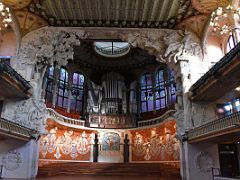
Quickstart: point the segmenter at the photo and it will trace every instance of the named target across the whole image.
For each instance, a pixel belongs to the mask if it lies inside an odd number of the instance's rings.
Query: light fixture
[[[12,20],[9,7],[8,7],[5,5],[0,1],[0,30],[2,30],[8,27],[9,25],[12,21]]]
[[[221,35],[224,34],[228,33],[231,34],[233,29],[236,27],[234,27],[235,25],[234,20],[236,17],[239,21],[240,13],[240,8],[235,8],[230,5],[226,6],[228,7],[219,7],[212,13],[210,22],[210,26],[212,26],[213,30],[213,32],[219,32]]]
[[[236,91],[240,91],[240,86],[239,86],[235,88]]]

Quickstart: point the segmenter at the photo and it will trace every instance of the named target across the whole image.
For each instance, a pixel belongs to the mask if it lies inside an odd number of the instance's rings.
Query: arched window
[[[83,111],[84,95],[84,76],[82,74],[78,73],[74,73],[73,75],[72,90],[71,92],[72,94],[70,102],[70,108],[72,112],[81,112]]]
[[[68,73],[66,69],[62,68],[61,67],[60,71],[58,83],[58,89],[57,93],[56,104],[58,107],[67,108],[68,106]]]
[[[166,107],[168,102],[167,102],[166,85],[166,81],[164,79],[164,70],[162,69],[160,69],[156,72],[155,77],[155,82],[156,86],[154,87],[156,87],[155,91],[156,101],[156,110],[158,110]]]
[[[141,95],[140,99],[141,105],[141,112],[148,112],[153,110],[153,98],[152,87],[152,83],[151,74],[147,73],[146,73],[141,77],[140,82],[140,87]]]
[[[46,78],[45,93],[45,101],[47,105],[47,106],[51,106],[52,102],[53,90],[53,85],[54,79],[53,75],[54,71],[54,67],[52,66],[48,68],[47,76]]]

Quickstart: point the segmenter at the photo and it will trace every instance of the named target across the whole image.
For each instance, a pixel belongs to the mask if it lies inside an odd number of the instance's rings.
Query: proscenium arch
[[[28,56],[28,53],[35,57],[28,58],[34,61],[30,63],[33,64],[37,59],[38,53],[42,56],[47,56],[48,59],[53,59],[55,55],[47,53],[47,49],[51,49],[55,41],[56,44],[56,37],[61,36],[61,34],[73,34],[75,37],[68,38],[73,42],[73,38],[80,43],[81,39],[110,39],[108,40],[120,39],[129,43],[133,47],[138,47],[147,50],[150,55],[154,55],[159,61],[165,63],[169,65],[173,65],[177,62],[173,62],[164,56],[165,51],[167,50],[173,54],[175,54],[181,49],[173,49],[174,46],[180,44],[185,47],[187,43],[183,44],[186,36],[184,36],[186,31],[179,30],[159,29],[135,29],[131,28],[127,29],[113,28],[82,28],[44,27],[28,33],[25,37],[24,35],[21,46],[20,53],[17,58],[22,60],[22,55]],[[172,45],[166,44],[168,39],[175,36],[176,34],[179,42]],[[194,38],[195,42],[194,43],[199,45],[200,48],[200,43],[196,36],[192,33],[188,31],[188,37],[190,36]],[[67,45],[68,46],[72,46],[72,43]],[[45,40],[40,40],[45,38]],[[32,40],[35,39],[35,42]],[[48,46],[48,48],[45,47]],[[20,54],[23,53],[23,55]]]
[[[187,63],[196,59],[202,60],[200,56],[202,54],[200,43],[194,34],[188,31],[161,29],[139,29],[105,28],[76,28],[54,27],[44,27],[29,33],[23,37],[19,53],[14,64],[14,68],[27,80],[34,84],[35,82],[35,90],[43,88],[39,83],[39,79],[33,79],[30,74],[37,73],[44,74],[45,72],[43,66],[51,65],[56,62],[58,66],[66,66],[68,63],[68,59],[72,59],[74,51],[73,47],[74,45],[79,46],[83,39],[117,39],[128,42],[132,46],[147,50],[149,54],[153,55],[158,58],[160,62],[167,64],[168,67],[174,70],[175,75],[175,79],[180,78],[185,83],[190,80],[188,78],[188,70],[181,71],[182,66],[189,66],[194,63]],[[169,60],[169,56],[164,56],[166,53],[174,58]],[[38,67],[38,71],[36,72],[34,67]],[[181,86],[182,83],[174,81]],[[183,87],[184,91],[180,92],[185,92],[187,88]],[[39,95],[35,97],[31,97],[37,99]],[[196,54],[196,49],[199,50]],[[185,73],[185,75],[181,74]]]

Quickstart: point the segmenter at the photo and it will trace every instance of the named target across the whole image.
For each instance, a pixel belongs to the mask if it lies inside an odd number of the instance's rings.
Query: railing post
[[[129,143],[128,134],[125,134],[124,145],[124,163],[128,163],[129,161]]]
[[[98,156],[99,152],[98,147],[99,147],[98,142],[98,136],[96,133],[95,136],[93,148],[93,162],[98,162]]]

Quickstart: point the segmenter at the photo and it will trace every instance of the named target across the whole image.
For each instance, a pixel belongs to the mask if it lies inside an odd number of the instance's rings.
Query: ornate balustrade
[[[222,131],[227,129],[236,127],[240,125],[240,112],[235,112],[237,113],[234,113],[225,117],[221,118],[205,124],[199,127],[193,129],[188,132],[188,140],[193,140],[200,137],[205,136]]]
[[[159,117],[147,120],[139,121],[138,123],[138,127],[147,126],[148,126],[160,123],[164,121],[166,119],[170,117],[174,117],[173,116],[176,111],[174,110],[170,110],[168,111],[161,116]]]
[[[57,122],[62,123],[65,125],[70,125],[78,127],[84,127],[85,125],[85,121],[83,120],[73,119],[68,117],[62,116],[62,115],[58,113],[54,110],[50,108],[47,108],[48,114],[50,118],[52,118],[57,121]]]
[[[53,109],[49,108],[47,108],[49,118],[51,118],[63,125],[75,127],[75,128],[82,127],[106,128],[133,128],[137,127],[148,126],[158,124],[171,117],[174,117],[175,110],[170,110],[163,114],[162,116],[148,120],[141,121],[137,122],[136,116],[130,115],[88,115],[87,120],[82,120],[69,118],[62,115],[58,113]]]
[[[30,139],[31,137],[35,137],[35,136],[38,132],[35,130],[30,129],[28,128],[15,123],[2,118],[0,118],[0,134],[2,133],[6,136],[10,136],[16,138],[26,140]]]
[[[0,74],[3,73],[7,74],[9,76],[19,82],[24,88],[24,90],[25,92],[29,90],[31,87],[30,83],[27,81],[19,74],[10,66],[6,63],[0,61]]]

